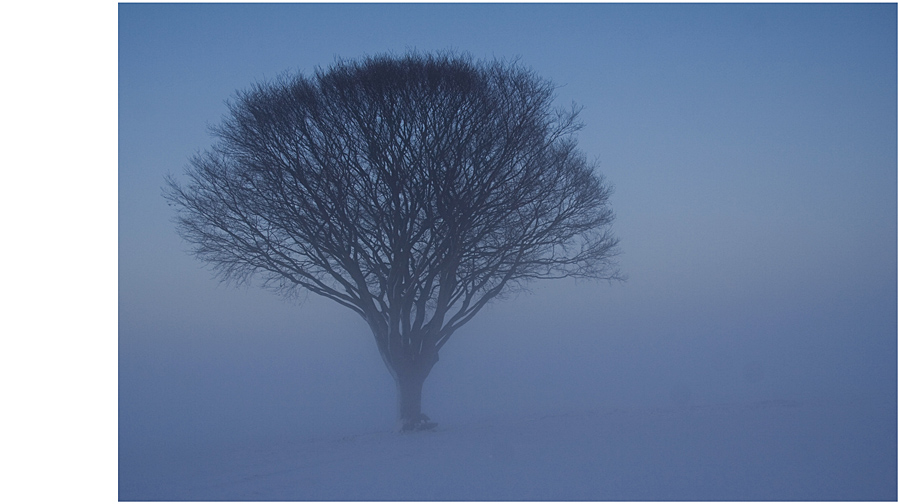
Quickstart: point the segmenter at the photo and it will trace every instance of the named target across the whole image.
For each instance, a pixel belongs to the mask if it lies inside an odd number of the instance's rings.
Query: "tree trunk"
[[[402,431],[411,430],[415,430],[416,425],[422,421],[421,401],[424,378],[412,375],[398,375],[396,380],[398,399],[398,422]]]
[[[433,429],[437,424],[430,421],[428,417],[422,413],[422,391],[424,382],[429,373],[433,363],[423,366],[409,365],[400,369],[395,369],[394,375],[398,396],[398,423],[400,432]]]

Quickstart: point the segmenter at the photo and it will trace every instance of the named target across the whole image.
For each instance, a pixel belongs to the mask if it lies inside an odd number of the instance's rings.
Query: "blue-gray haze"
[[[849,408],[839,421],[883,434],[880,461],[896,462],[897,354],[897,5],[855,5],[181,5],[119,4],[119,477],[139,478],[142,470],[187,447],[274,441],[392,429],[395,388],[364,321],[350,311],[314,296],[289,303],[262,289],[220,285],[178,237],[160,189],[168,172],[180,177],[189,157],[212,143],[206,127],[218,123],[233,92],[288,70],[308,73],[335,60],[385,52],[456,50],[481,58],[515,58],[558,85],[557,102],[584,106],[579,144],[611,182],[625,283],[555,281],[532,284],[532,290],[494,303],[453,336],[425,385],[423,410],[440,423],[457,423],[499,415],[537,415],[566,411],[677,407],[776,400],[862,404],[859,414]],[[896,497],[896,479],[883,490]]]

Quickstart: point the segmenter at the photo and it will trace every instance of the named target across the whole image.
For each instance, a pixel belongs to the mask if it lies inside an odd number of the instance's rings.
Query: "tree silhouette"
[[[237,93],[222,124],[212,128],[216,144],[189,161],[186,186],[169,177],[163,194],[176,209],[179,234],[192,245],[192,254],[213,266],[222,279],[243,282],[253,276],[262,278],[264,286],[288,295],[304,289],[337,302],[360,315],[372,330],[378,350],[397,385],[400,430],[434,427],[421,411],[422,385],[451,335],[476,315],[489,301],[534,279],[572,277],[619,278],[614,261],[617,241],[610,232],[609,187],[575,145],[578,110],[553,108],[553,84],[515,63],[474,61],[466,55],[411,53],[401,57],[381,56],[337,63],[310,76],[284,76]]]

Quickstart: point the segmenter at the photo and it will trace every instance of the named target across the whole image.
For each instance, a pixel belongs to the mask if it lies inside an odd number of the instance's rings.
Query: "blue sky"
[[[603,4],[239,5],[120,4],[118,60],[118,304],[120,460],[139,460],[145,446],[235,435],[273,436],[392,427],[394,387],[363,321],[344,308],[310,297],[297,306],[258,289],[221,286],[178,238],[160,189],[168,172],[180,176],[189,156],[211,144],[207,126],[218,123],[233,92],[286,71],[310,72],[335,60],[385,52],[456,50],[481,58],[515,58],[558,85],[557,102],[584,106],[579,145],[614,186],[615,231],[621,240],[620,265],[630,278],[624,283],[558,281],[534,284],[532,292],[493,304],[453,337],[425,385],[425,411],[440,422],[486,415],[570,408],[651,407],[784,398],[796,400],[850,399],[886,404],[884,425],[896,427],[897,321],[897,13],[895,4],[607,5]]]

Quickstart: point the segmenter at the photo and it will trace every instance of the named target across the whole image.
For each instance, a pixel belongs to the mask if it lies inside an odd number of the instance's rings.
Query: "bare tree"
[[[229,102],[229,114],[212,131],[217,140],[211,149],[190,159],[186,186],[169,177],[163,194],[177,209],[178,233],[193,246],[192,254],[213,266],[223,279],[244,282],[252,276],[262,277],[265,286],[288,295],[304,289],[337,302],[360,315],[371,327],[378,350],[397,384],[399,426],[403,430],[434,427],[421,411],[422,385],[451,335],[476,315],[489,301],[534,279],[572,277],[619,278],[613,259],[617,242],[608,229],[614,217],[608,205],[610,189],[575,145],[578,110],[553,108],[553,85],[515,63],[473,61],[470,57],[450,54],[426,55],[413,53],[402,57],[382,56],[339,62],[308,77],[301,74],[254,85]]]

